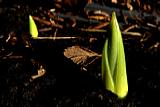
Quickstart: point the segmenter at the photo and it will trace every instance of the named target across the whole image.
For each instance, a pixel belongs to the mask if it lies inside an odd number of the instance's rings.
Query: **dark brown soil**
[[[82,66],[74,63],[63,55],[64,50],[68,47],[76,45],[85,47],[98,53],[101,54],[105,38],[106,33],[81,32],[71,29],[67,23],[66,19],[66,25],[63,23],[65,27],[59,30],[59,35],[80,35],[81,39],[59,40],[34,40],[28,37],[28,16],[31,15],[42,17],[50,9],[55,7],[53,1],[47,0],[16,0],[8,1],[10,0],[0,1],[2,8],[0,6],[0,70],[0,106],[3,107],[150,107],[159,106],[158,98],[160,94],[160,44],[160,36],[159,24],[156,20],[144,18],[141,22],[138,22],[141,27],[133,30],[144,34],[140,37],[135,37],[127,35],[123,35],[126,59],[127,71],[129,90],[127,97],[122,100],[118,99],[117,96],[106,90],[103,85],[101,79],[101,58],[98,59],[93,63],[87,66],[87,71],[82,70]],[[30,81],[32,75],[36,74],[39,65],[43,65],[46,71],[45,75],[32,81]],[[159,12],[158,3],[150,0],[148,0],[147,4],[152,3],[150,13],[155,9]],[[146,21],[155,23],[157,27],[149,27],[144,25]],[[7,43],[6,41],[10,33],[17,39],[10,39]],[[141,7],[136,7],[134,3],[131,4],[138,10],[142,10],[142,12],[147,12]],[[78,22],[77,27],[85,27],[85,23]],[[91,42],[89,40],[89,36],[98,38],[95,41]],[[106,4],[108,0],[100,1],[94,1],[100,4]],[[112,6],[121,9],[122,6],[108,4],[108,6]],[[29,47],[25,47],[27,40],[33,46]],[[55,33],[53,31],[45,33],[40,33],[46,35]],[[130,24],[125,25],[121,28],[124,29]],[[39,24],[40,27],[48,26]],[[66,11],[60,9],[61,13]],[[83,14],[78,14],[81,16],[86,16]],[[142,5],[146,3],[143,0]],[[72,14],[76,14],[75,10]],[[133,21],[131,24],[137,23]]]

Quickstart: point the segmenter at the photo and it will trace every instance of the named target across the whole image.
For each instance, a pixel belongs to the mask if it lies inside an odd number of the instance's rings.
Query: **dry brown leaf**
[[[82,64],[86,63],[87,59],[91,57],[97,57],[102,56],[97,53],[90,50],[86,48],[83,48],[79,46],[71,46],[73,47],[68,47],[66,50],[65,48],[64,55],[65,56],[70,59],[75,63],[80,65],[84,65]]]

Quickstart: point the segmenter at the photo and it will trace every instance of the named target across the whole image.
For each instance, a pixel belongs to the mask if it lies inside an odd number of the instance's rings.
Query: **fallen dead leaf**
[[[73,46],[71,47],[67,47],[69,48],[65,49],[64,54],[64,56],[70,59],[75,63],[79,65],[83,65],[82,66],[85,64],[87,64],[85,63],[89,64],[95,60],[95,57],[98,57],[102,56],[97,53],[90,50],[89,49],[78,46]],[[94,57],[94,59],[92,61],[88,62],[87,62],[87,58],[88,59],[92,57]]]

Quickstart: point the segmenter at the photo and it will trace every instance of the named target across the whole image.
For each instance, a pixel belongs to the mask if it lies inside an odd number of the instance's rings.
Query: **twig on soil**
[[[43,40],[48,39],[52,40],[61,39],[76,39],[80,37],[38,37],[34,39],[42,39]]]
[[[144,42],[148,40],[152,37],[152,34],[151,33],[146,31],[140,40],[140,42]]]
[[[110,15],[103,11],[99,10],[93,12],[95,13],[93,14],[100,15],[110,18]]]
[[[157,28],[157,26],[153,24],[149,23],[147,23],[148,26],[153,28]]]
[[[82,69],[85,71],[87,71],[87,66],[90,65],[98,59],[102,57],[100,54],[98,57],[96,57],[88,63],[83,66]]]
[[[127,32],[132,29],[137,28],[139,26],[136,24],[134,25],[132,25],[128,27],[128,28],[123,31],[123,32]]]
[[[88,16],[89,19],[100,20],[107,20],[107,18],[103,16]]]
[[[58,28],[63,28],[63,26],[49,21],[42,19],[38,18],[40,17],[32,16],[34,20],[39,21],[39,22],[49,26],[52,26]]]
[[[85,29],[81,28],[80,31],[91,32],[107,32],[107,30],[101,29]]]
[[[84,22],[93,23],[101,23],[97,20],[94,20],[88,19],[78,16],[67,15],[58,13],[52,12],[54,16],[58,17],[58,18],[71,19],[76,19],[74,20]]]
[[[92,28],[95,29],[100,29],[107,26],[108,24],[109,26],[109,22],[106,22],[102,23]]]
[[[53,30],[52,29],[50,26],[49,28],[45,28],[39,29],[39,32],[45,32]]]
[[[52,19],[54,19],[56,21],[64,22],[64,19],[56,16],[54,15],[50,12],[48,12],[48,16]]]
[[[58,29],[56,29],[54,33],[54,39],[55,41],[56,37]]]
[[[39,71],[38,69],[38,74],[36,75],[31,76],[30,82],[31,82],[36,79],[42,76],[46,73],[46,71],[41,64]]]
[[[155,44],[148,48],[150,49],[147,50],[153,50],[151,49],[158,48],[159,47],[160,49],[160,43],[158,42],[155,43]]]
[[[125,35],[136,36],[142,36],[142,34],[138,32],[123,32],[121,33]]]
[[[133,20],[137,20],[141,21],[141,19],[143,19],[147,17],[156,17],[154,18],[159,19],[160,17],[158,15],[154,15],[150,14],[140,11],[135,11],[137,10],[131,11],[122,10],[117,8],[111,8],[103,5],[95,4],[97,3],[94,3],[86,5],[85,10],[86,11],[90,11],[99,10],[104,11],[111,15],[112,11],[115,11],[116,12],[118,17],[122,15],[123,13],[123,15],[128,17],[128,19]]]
[[[13,33],[15,32],[11,32],[11,35],[10,33],[7,39],[6,38],[6,43],[10,40],[12,33]]]
[[[109,14],[106,13],[106,12],[99,10],[94,11],[92,13],[92,11],[88,13],[88,18],[91,19],[103,21],[110,21],[110,17]]]
[[[12,56],[6,56],[1,59],[22,59],[23,57],[24,56],[13,55],[15,56],[10,55]]]
[[[10,32],[7,39],[6,38],[6,42],[7,44],[10,40],[10,42],[13,46],[15,44],[17,40],[16,34],[13,30],[12,32]]]

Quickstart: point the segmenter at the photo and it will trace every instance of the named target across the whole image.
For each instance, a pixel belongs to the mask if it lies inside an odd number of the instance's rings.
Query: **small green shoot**
[[[110,31],[111,31],[109,36],[106,40],[104,46],[102,54],[102,79],[105,85],[105,88],[110,91],[117,95],[119,98],[123,98],[127,95],[128,91],[128,85],[126,69],[125,55],[124,50],[123,42],[121,32],[117,21],[116,14],[117,13],[113,12],[110,24]]]
[[[32,38],[36,39],[38,36],[38,32],[37,27],[31,15],[29,15],[29,30],[30,34],[32,37]]]

